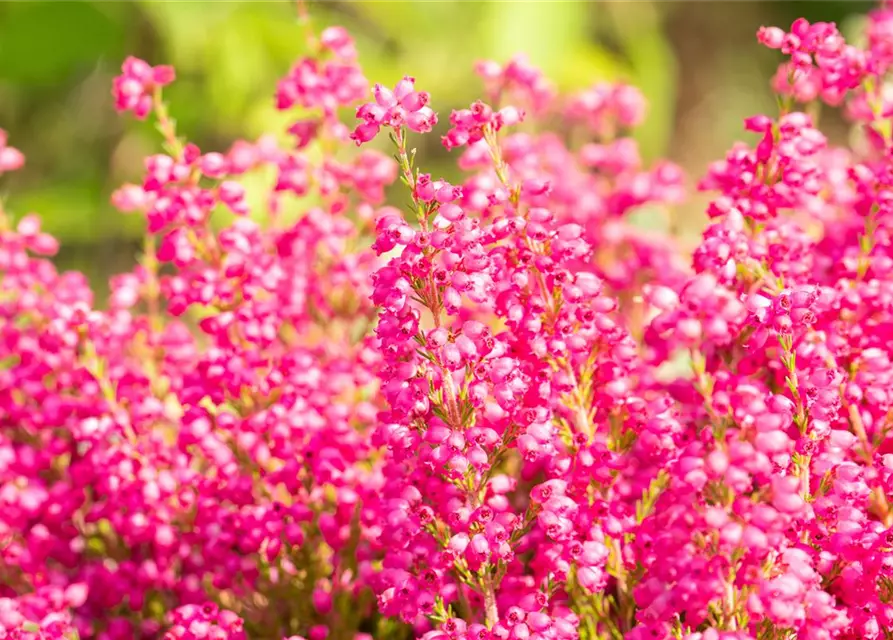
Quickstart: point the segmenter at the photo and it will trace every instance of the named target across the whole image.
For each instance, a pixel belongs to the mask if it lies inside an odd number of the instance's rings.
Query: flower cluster
[[[634,128],[644,120],[646,106],[644,97],[636,87],[620,84],[598,83],[592,87],[573,96],[566,108],[565,113],[568,118],[582,122],[597,135],[604,137],[613,137],[615,131]]]
[[[407,140],[437,126],[431,98],[408,75],[391,90],[375,84],[370,102],[354,42],[341,27],[308,36],[311,52],[278,84],[276,107],[301,107],[289,146],[273,135],[206,152],[179,137],[161,93],[174,71],[129,58],[113,88],[118,109],[156,118],[166,151],[147,158],[143,180],[113,193],[115,207],[145,219],[145,244],[137,266],[111,278],[109,300],[96,300],[83,274],[58,272],[49,258],[59,249],[35,215],[0,214],[0,638],[208,639],[641,640],[882,640],[893,628],[893,205],[893,144],[881,87],[893,52],[890,13],[869,15],[866,48],[846,44],[833,25],[798,20],[789,30],[761,28],[758,40],[791,56],[789,82],[775,89],[797,101],[841,102],[872,144],[836,149],[792,100],[782,99],[780,114],[752,116],[743,125],[752,136],[710,167],[699,187],[713,193],[702,239],[691,255],[633,225],[631,213],[673,206],[684,197],[682,170],[666,161],[646,166],[630,133],[645,115],[642,95],[626,84],[599,85],[565,98],[525,59],[478,65],[487,100],[453,111],[441,140],[465,176],[448,181],[421,170]],[[276,176],[264,200],[249,197],[241,177],[260,170]],[[24,160],[0,131],[0,172],[21,169]],[[402,210],[385,204],[385,189],[399,177],[409,192]],[[395,160],[375,148],[381,128],[389,129]],[[361,122],[351,134],[338,114],[349,105]]]
[[[322,32],[319,39],[320,56],[304,58],[294,65],[286,77],[278,83],[275,99],[278,110],[288,110],[297,105],[306,109],[320,108],[327,118],[332,118],[339,107],[350,105],[363,97],[368,89],[368,83],[356,61],[357,53],[352,39],[344,28],[330,27]]]
[[[780,50],[791,57],[791,62],[781,65],[774,81],[774,86],[779,93],[792,95],[801,103],[811,102],[819,97],[830,104],[839,104],[847,92],[860,86],[866,78],[868,52],[846,43],[835,24],[822,22],[812,24],[802,18],[795,21],[788,33],[777,27],[761,28],[758,33],[758,40],[767,47]]]
[[[362,120],[363,124],[359,125],[350,136],[358,146],[374,138],[382,126],[398,130],[404,128],[420,133],[429,133],[437,122],[437,115],[427,104],[430,98],[428,92],[415,90],[415,78],[406,76],[391,90],[379,84],[375,85],[373,92],[375,100],[360,106],[356,112],[357,119]]]
[[[142,60],[129,56],[122,65],[122,75],[115,78],[112,91],[117,111],[131,111],[138,119],[144,119],[152,109],[155,103],[154,91],[174,82],[175,74],[173,67],[164,65],[152,66]]]
[[[165,635],[165,640],[172,640],[186,638],[197,638],[212,640],[244,640],[243,621],[231,611],[221,610],[214,603],[207,603],[201,606],[197,605],[184,605],[171,612],[169,618],[171,626]]]
[[[524,116],[524,112],[510,106],[495,112],[489,105],[477,100],[469,109],[453,111],[450,117],[450,123],[452,127],[442,139],[443,146],[449,149],[470,145],[482,140],[489,134],[494,134],[505,126],[511,126],[520,122]]]

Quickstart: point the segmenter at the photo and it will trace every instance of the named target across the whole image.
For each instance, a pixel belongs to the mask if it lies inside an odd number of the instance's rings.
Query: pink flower
[[[112,92],[115,99],[115,106],[118,111],[132,111],[138,119],[144,119],[153,107],[154,102],[153,91],[174,82],[175,74],[173,67],[161,65],[153,67],[144,61],[133,57],[128,57],[122,65],[122,74],[114,79]]]
[[[0,129],[0,174],[5,172],[17,170],[24,165],[24,155],[17,149],[7,145],[7,134],[4,130]]]

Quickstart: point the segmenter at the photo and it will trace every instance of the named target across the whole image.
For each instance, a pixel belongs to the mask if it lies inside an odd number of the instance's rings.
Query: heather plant
[[[175,70],[129,57],[112,88],[118,110],[156,122],[165,151],[145,159],[145,178],[112,194],[116,208],[145,218],[145,244],[137,267],[112,279],[109,301],[96,301],[83,275],[57,272],[49,258],[59,247],[33,214],[0,213],[0,638],[382,640],[619,640],[845,640],[893,638],[893,421],[893,135],[888,71],[893,61],[893,12],[883,7],[869,15],[863,43],[847,44],[833,24],[796,21],[789,30],[762,28],[757,40],[785,56],[773,84],[780,111],[746,119],[750,137],[709,168],[699,187],[713,194],[702,239],[692,254],[631,224],[641,207],[671,208],[684,197],[682,171],[667,161],[644,166],[631,133],[647,114],[641,93],[625,84],[599,84],[565,97],[524,58],[478,64],[484,98],[439,120],[435,99],[407,75],[393,87],[367,83],[350,34],[337,26],[315,32],[303,16],[311,55],[297,62],[275,88],[276,108],[300,112],[286,132],[206,152],[181,137],[163,95]],[[413,146],[420,135],[438,135],[467,177],[454,184],[425,172]],[[841,108],[857,132],[850,147],[832,147],[817,125],[821,105]],[[0,173],[23,168],[24,157],[0,134]],[[242,178],[259,173],[271,176],[270,190],[254,203]],[[400,208],[384,204],[391,184],[402,192]],[[371,146],[389,137],[391,157]]]

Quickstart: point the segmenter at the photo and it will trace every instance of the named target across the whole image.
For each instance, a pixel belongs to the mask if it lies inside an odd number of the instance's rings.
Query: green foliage
[[[4,81],[18,85],[23,89],[41,89],[77,79],[77,75],[90,70],[105,56],[117,61],[126,51],[127,31],[121,28],[122,10],[113,3],[75,1],[62,3],[43,3],[39,2],[5,3],[0,8],[0,76]]]
[[[888,605],[893,601],[893,579],[886,576],[880,576],[878,579],[878,588],[881,601]]]
[[[669,476],[662,470],[652,481],[647,489],[643,494],[641,500],[636,503],[636,518],[637,522],[642,523],[652,512],[660,496],[667,487],[669,483]]]

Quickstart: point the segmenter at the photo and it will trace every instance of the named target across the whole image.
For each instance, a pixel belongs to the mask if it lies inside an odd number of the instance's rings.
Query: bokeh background
[[[305,50],[293,3],[250,0],[240,2],[130,1],[0,2],[0,127],[10,132],[10,142],[28,156],[25,170],[3,177],[0,194],[13,214],[41,213],[46,229],[61,239],[60,267],[85,271],[101,291],[108,276],[130,267],[138,250],[143,221],[117,213],[109,204],[110,193],[123,182],[141,180],[142,157],[159,150],[158,136],[151,125],[115,115],[109,86],[124,57],[131,53],[155,64],[170,63],[177,67],[178,80],[167,93],[181,133],[205,150],[225,151],[236,138],[254,139],[265,131],[281,131],[288,118],[274,110],[271,97],[277,80]],[[756,44],[755,33],[760,24],[787,26],[797,17],[837,22],[845,34],[858,32],[860,18],[873,5],[853,0],[819,1],[557,2],[414,1],[309,2],[315,27],[341,23],[355,35],[367,78],[391,84],[404,74],[416,75],[419,86],[433,94],[432,106],[443,115],[476,99],[479,86],[471,67],[481,57],[503,61],[522,51],[563,90],[581,89],[599,80],[623,79],[640,86],[650,103],[648,122],[638,134],[646,160],[665,155],[683,166],[693,184],[711,160],[722,156],[734,140],[742,138],[741,121],[747,115],[776,109],[767,83],[780,58]],[[428,136],[419,150],[422,165],[434,175],[454,176],[453,159],[438,147],[439,136]],[[703,199],[695,197],[676,214],[683,228],[696,228],[702,221]],[[830,128],[844,136],[845,128],[830,115]]]

